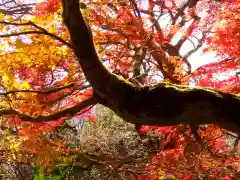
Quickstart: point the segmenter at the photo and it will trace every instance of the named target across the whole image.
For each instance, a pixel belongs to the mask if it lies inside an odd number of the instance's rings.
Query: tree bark
[[[135,124],[161,126],[183,124],[217,124],[224,128],[240,134],[240,123],[238,115],[238,111],[240,110],[240,96],[228,94],[214,90],[201,88],[193,88],[176,85],[173,84],[161,83],[153,87],[138,87],[123,79],[109,72],[102,63],[95,49],[91,31],[83,17],[84,12],[80,9],[79,0],[62,0],[63,4],[63,16],[64,22],[67,27],[70,34],[72,46],[87,79],[93,87],[94,93],[94,98],[96,98],[98,103],[105,105],[111,109],[126,121]]]

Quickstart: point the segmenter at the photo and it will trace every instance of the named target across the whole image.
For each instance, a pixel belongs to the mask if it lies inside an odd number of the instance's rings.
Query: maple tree
[[[199,156],[198,162],[202,159],[206,159],[217,151],[235,151],[236,145],[233,149],[226,147],[227,136],[231,136],[238,144],[238,137],[226,130],[239,134],[238,112],[240,108],[239,91],[239,35],[239,1],[189,0],[185,2],[179,2],[171,0],[163,1],[144,1],[126,0],[122,1],[100,0],[85,1],[81,3],[76,0],[48,0],[36,4],[23,1],[2,1],[0,18],[1,38],[1,72],[1,105],[0,113],[4,118],[4,123],[18,128],[18,135],[22,138],[16,139],[10,149],[18,150],[21,143],[22,151],[36,154],[38,164],[51,166],[53,162],[51,158],[57,158],[65,149],[62,141],[49,139],[46,134],[54,131],[65,124],[66,120],[76,115],[94,122],[94,118],[91,114],[91,107],[97,103],[102,104],[112,110],[126,121],[135,125],[140,137],[142,132],[153,132],[164,139],[159,146],[165,150],[153,156],[153,163],[149,166],[153,171],[152,179],[159,178],[173,173],[170,167],[170,157],[174,155],[173,163],[184,164],[184,157],[191,161],[190,152]],[[221,57],[226,59],[200,67],[193,72],[188,58],[202,47],[205,43],[209,44],[205,50],[216,50]],[[199,166],[186,168],[184,173],[177,172],[173,175],[182,178],[188,173],[217,171],[211,166],[201,167],[205,162],[200,161]],[[220,176],[235,176],[234,172],[227,171],[224,163],[219,163],[219,159],[213,158],[212,162],[223,168],[225,173]],[[192,45],[185,54],[180,53],[187,43]],[[205,146],[211,150],[211,154],[198,152]],[[216,78],[227,73],[228,77],[222,80],[216,80]],[[238,157],[232,156],[228,162],[234,163]],[[201,87],[187,87],[192,82]],[[9,158],[15,160],[14,153],[10,153]],[[202,148],[193,149],[197,142]],[[210,139],[211,143],[202,145]],[[172,43],[178,38],[177,44]],[[216,124],[206,126],[202,124]]]

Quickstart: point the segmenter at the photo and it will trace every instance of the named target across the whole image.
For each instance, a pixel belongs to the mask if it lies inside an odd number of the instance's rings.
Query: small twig
[[[57,88],[51,89],[53,88],[46,90],[16,90],[8,91],[4,93],[0,93],[0,95],[4,95],[5,96],[10,94],[19,93],[32,93],[47,94],[52,93],[68,88],[74,87],[75,84],[73,83],[72,83],[68,84],[68,85]]]
[[[21,32],[17,33],[5,34],[0,35],[0,37],[9,37],[22,35],[33,34],[41,34],[49,36],[59,41],[64,44],[70,48],[72,48],[72,45],[64,40],[58,36],[49,32],[45,29],[30,21],[25,23],[17,23],[4,21],[0,21],[0,24],[10,25],[19,26],[31,26],[36,27],[34,28],[41,30],[39,31],[29,31]]]

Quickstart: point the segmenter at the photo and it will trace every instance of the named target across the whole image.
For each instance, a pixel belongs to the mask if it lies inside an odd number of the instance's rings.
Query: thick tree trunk
[[[240,123],[238,115],[238,111],[240,110],[240,97],[212,90],[199,88],[190,88],[172,84],[159,83],[156,87],[149,87],[139,88],[109,72],[103,65],[98,56],[93,43],[91,31],[84,20],[79,5],[79,0],[63,0],[63,19],[69,31],[74,52],[78,58],[80,64],[87,79],[94,89],[94,95],[98,102],[108,107],[123,118],[124,120],[134,124],[151,125],[163,126],[167,125],[188,124],[217,124],[224,128],[240,134]]]

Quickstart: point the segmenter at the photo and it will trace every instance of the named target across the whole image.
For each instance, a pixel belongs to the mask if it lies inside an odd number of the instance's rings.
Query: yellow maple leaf
[[[3,13],[0,13],[0,21],[3,21],[5,16]]]
[[[2,77],[2,81],[7,84],[7,90],[12,90],[14,88],[18,88],[19,86],[19,85],[15,77],[12,73],[7,70],[5,70]]]
[[[50,66],[52,71],[54,71],[56,69],[56,65],[52,65]]]
[[[19,145],[15,143],[11,143],[9,147],[10,147],[11,150],[17,150]]]
[[[30,89],[30,86],[28,82],[27,81],[23,81],[22,86],[21,84],[21,88],[26,89]]]
[[[32,44],[28,46],[29,51],[34,54],[39,53],[40,47],[39,49],[39,45],[33,44]]]
[[[9,140],[9,142],[12,138],[12,136],[7,136],[7,140]]]
[[[0,52],[5,51],[3,50],[7,47],[6,43],[2,43],[0,46]]]
[[[52,26],[50,26],[48,30],[50,33],[56,33],[56,28]]]
[[[8,81],[9,79],[9,77],[7,73],[4,73],[2,77],[3,82],[4,81]]]
[[[15,47],[18,49],[23,48],[25,46],[25,42],[24,44],[20,38],[17,38],[16,40]]]

